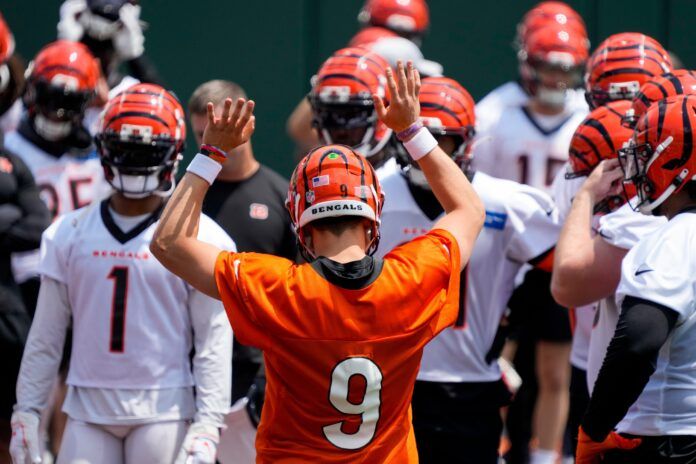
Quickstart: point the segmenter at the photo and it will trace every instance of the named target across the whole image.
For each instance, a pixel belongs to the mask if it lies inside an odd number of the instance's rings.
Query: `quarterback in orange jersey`
[[[424,235],[393,250],[382,259],[371,257],[379,238],[379,218],[383,200],[380,184],[367,160],[346,146],[330,145],[313,150],[299,164],[291,179],[287,204],[307,263],[298,265],[280,257],[251,253],[229,253],[196,240],[201,203],[227,152],[247,140],[254,128],[253,102],[227,100],[220,118],[210,103],[201,152],[193,160],[166,209],[150,250],[165,266],[207,294],[222,300],[239,341],[263,348],[267,374],[267,394],[256,442],[257,462],[388,463],[412,463],[418,461],[410,414],[411,396],[424,344],[456,320],[459,295],[459,273],[467,261],[484,220],[483,206],[465,176],[425,128],[418,126],[420,77],[410,62],[407,70],[399,63],[397,80],[390,69],[387,76],[392,98],[388,107],[375,95],[377,116],[399,136],[409,154],[417,160],[446,214]]]

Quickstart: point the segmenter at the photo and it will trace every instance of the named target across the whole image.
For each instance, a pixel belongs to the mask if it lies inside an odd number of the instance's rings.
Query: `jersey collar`
[[[124,244],[141,234],[142,232],[159,219],[164,207],[164,203],[161,205],[150,215],[128,232],[122,231],[115,222],[109,208],[109,199],[107,198],[101,202],[100,209],[101,218],[106,228],[109,232],[119,243]]]

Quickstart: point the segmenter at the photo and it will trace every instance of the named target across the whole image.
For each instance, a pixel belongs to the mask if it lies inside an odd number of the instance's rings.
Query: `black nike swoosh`
[[[635,276],[639,276],[640,275],[648,272],[652,272],[654,270],[650,269],[642,269],[644,270],[639,270],[635,272]]]

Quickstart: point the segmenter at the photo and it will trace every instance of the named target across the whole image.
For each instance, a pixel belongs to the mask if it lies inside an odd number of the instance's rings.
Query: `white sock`
[[[559,456],[555,450],[536,449],[531,451],[530,458],[530,464],[556,464],[557,460]]]

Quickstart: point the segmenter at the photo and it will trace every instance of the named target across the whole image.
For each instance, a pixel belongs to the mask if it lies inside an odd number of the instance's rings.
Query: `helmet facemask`
[[[98,136],[98,146],[108,182],[118,191],[126,197],[135,199],[144,198],[153,194],[168,196],[172,192],[174,185],[174,177],[181,156],[176,144],[168,140],[164,141],[152,141],[149,145],[138,140],[123,141],[117,136]]]

